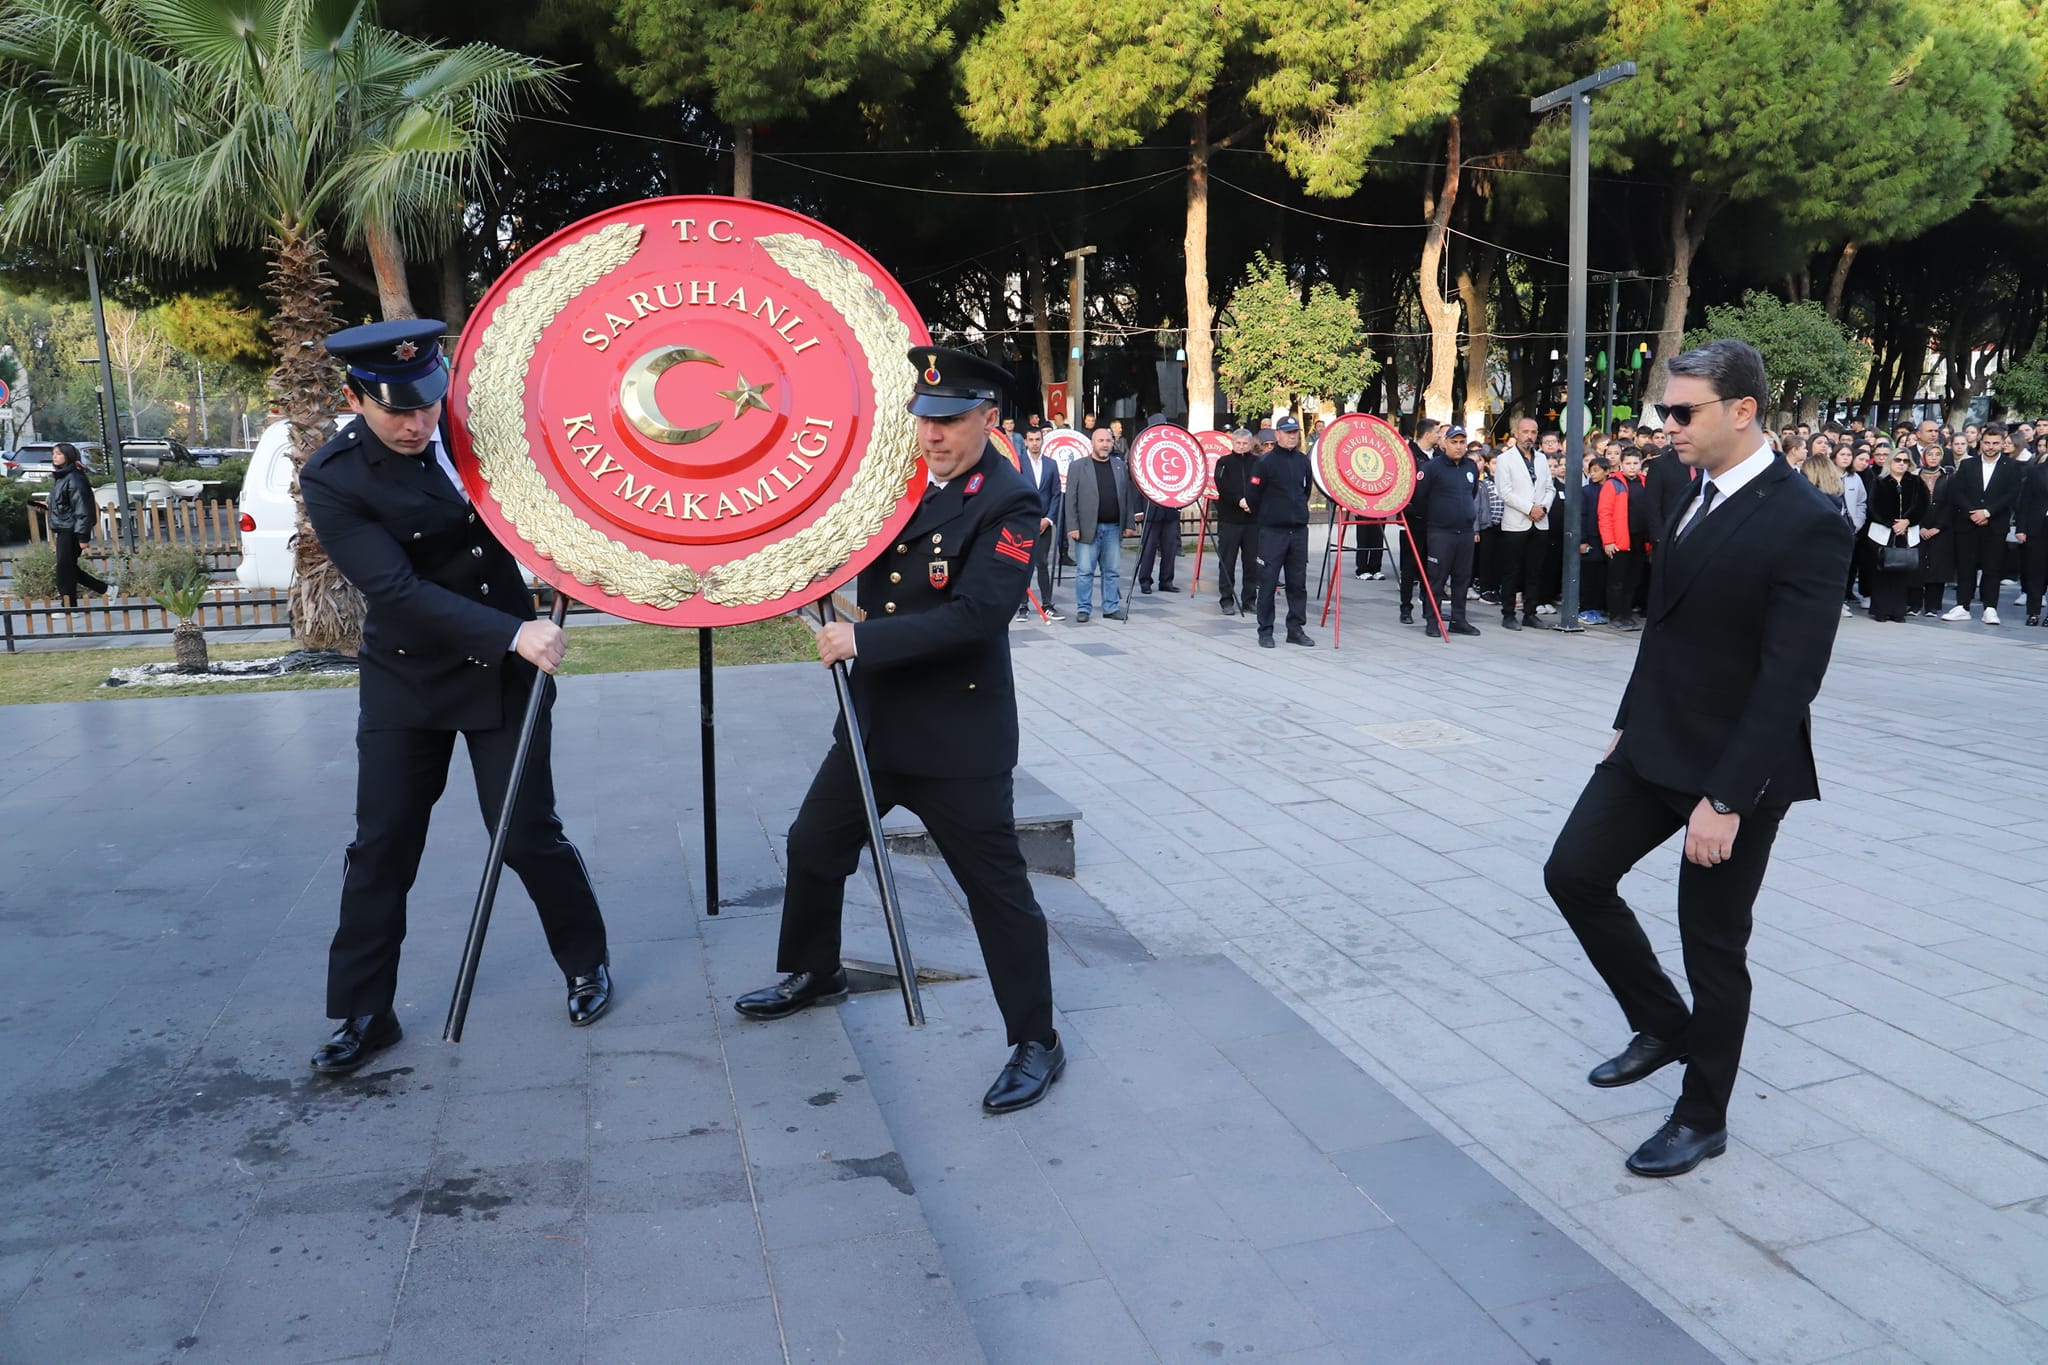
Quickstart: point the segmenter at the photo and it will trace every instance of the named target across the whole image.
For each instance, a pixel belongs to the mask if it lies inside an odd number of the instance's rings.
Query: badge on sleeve
[[[964,489],[964,495],[972,495],[978,492],[982,486],[984,476],[978,472],[970,477]]]
[[[928,577],[931,587],[936,590],[942,590],[947,587],[950,578],[949,563],[944,560],[933,560],[928,562]]]
[[[1002,527],[999,531],[997,542],[994,548],[997,555],[1005,557],[1028,566],[1034,562],[1032,550],[1035,540],[1020,537],[1007,527]]]

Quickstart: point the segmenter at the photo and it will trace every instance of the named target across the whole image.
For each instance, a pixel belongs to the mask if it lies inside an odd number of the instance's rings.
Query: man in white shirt
[[[1504,506],[1498,552],[1501,569],[1500,601],[1505,629],[1548,628],[1536,612],[1542,566],[1547,543],[1547,520],[1554,493],[1547,461],[1537,453],[1538,425],[1535,419],[1524,416],[1515,422],[1513,442],[1495,458],[1495,482]],[[1516,609],[1518,590],[1522,600],[1521,618],[1518,623]]]

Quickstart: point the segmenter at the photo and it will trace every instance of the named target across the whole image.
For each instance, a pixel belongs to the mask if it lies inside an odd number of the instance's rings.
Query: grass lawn
[[[0,705],[40,702],[97,700],[355,687],[355,679],[296,677],[244,682],[212,681],[174,688],[102,687],[112,668],[172,660],[172,649],[165,646],[0,655]],[[696,667],[697,632],[645,625],[574,627],[569,632],[570,649],[562,671],[565,676]],[[720,668],[753,664],[816,660],[810,632],[800,623],[784,617],[716,630],[713,661]],[[209,640],[210,656],[221,661],[274,657],[290,649],[288,643],[219,643]]]

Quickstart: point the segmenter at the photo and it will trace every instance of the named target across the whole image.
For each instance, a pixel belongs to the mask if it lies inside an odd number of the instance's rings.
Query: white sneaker
[[[1372,572],[1369,576],[1372,581],[1379,581],[1383,580],[1385,576],[1384,572]]]
[[[1986,606],[1983,611],[1981,620],[1983,624],[1995,626],[2001,624],[1996,608]]]
[[[1473,601],[1481,600],[1481,591],[1474,586],[1473,588],[1468,588],[1468,600]]]
[[[1548,616],[1557,614],[1557,606],[1550,604],[1541,604],[1536,609],[1538,616]]]
[[[1948,622],[1966,621],[1970,619],[1970,610],[1966,607],[1957,605],[1941,615],[1938,619]]]
[[[1363,570],[1359,570],[1354,572],[1354,577],[1360,580],[1367,580],[1374,576]]]

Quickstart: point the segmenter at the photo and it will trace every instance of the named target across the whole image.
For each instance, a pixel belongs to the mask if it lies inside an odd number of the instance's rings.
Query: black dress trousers
[[[1682,860],[1677,892],[1677,912],[1685,967],[1694,998],[1691,1010],[1663,970],[1636,916],[1618,892],[1618,882],[1634,865],[1687,824],[1700,798],[1648,783],[1619,759],[1600,763],[1560,833],[1544,870],[1546,887],[1635,1031],[1682,1042],[1690,1058],[1674,1116],[1681,1123],[1708,1130],[1722,1128],[1736,1079],[1750,1008],[1751,985],[1746,958],[1753,908],[1785,808],[1760,808],[1742,818],[1729,860],[1708,868]]]
[[[338,1019],[378,1013],[390,1007],[395,997],[400,950],[407,926],[407,900],[426,841],[430,812],[445,788],[456,730],[358,729],[357,835],[347,852],[338,928],[330,949],[326,1014]],[[520,879],[538,909],[550,949],[565,978],[589,974],[607,958],[606,930],[584,862],[556,817],[551,768],[552,682],[540,713],[507,844],[506,862]],[[526,694],[509,669],[505,713],[510,723],[492,729],[463,732],[474,773],[479,807],[487,829],[494,830],[510,775]]]
[[[1275,595],[1284,572],[1286,585],[1287,611],[1285,621],[1287,633],[1291,635],[1304,631],[1307,618],[1306,556],[1308,533],[1306,526],[1260,526],[1258,530],[1260,581],[1257,604],[1257,629],[1262,636],[1274,633]]]
[[[900,805],[919,816],[964,893],[1010,1045],[1049,1041],[1055,1034],[1047,923],[1033,893],[1015,831],[1012,774],[967,778],[920,777],[873,771],[877,807],[885,814]],[[824,759],[790,829],[777,971],[828,974],[840,968],[844,887],[868,838],[865,809],[851,757],[842,743],[835,743]]]
[[[1252,608],[1256,606],[1258,527],[1252,523],[1217,521],[1218,558],[1220,567],[1220,603]]]

